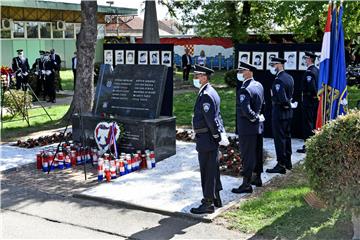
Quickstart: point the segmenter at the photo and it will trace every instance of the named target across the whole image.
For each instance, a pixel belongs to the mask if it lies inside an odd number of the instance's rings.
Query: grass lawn
[[[349,108],[353,109],[354,108],[356,107],[357,103],[357,101],[360,101],[360,88],[359,88],[355,86],[350,86],[352,87],[348,87],[348,94],[349,104]]]
[[[6,122],[6,120],[10,120],[5,116],[4,118],[5,122],[3,122],[3,128],[1,132],[1,141],[12,141],[16,140],[20,137],[25,136],[33,132],[51,129],[58,128],[65,125],[59,121],[64,115],[67,111],[70,105],[60,105],[56,106],[46,107],[46,109],[53,120],[53,121],[50,120],[42,108],[30,109],[29,112],[29,116],[35,116],[45,114],[41,116],[30,118],[30,127],[28,127],[27,122],[22,120],[22,118],[18,116],[12,120],[19,120],[21,121]]]
[[[73,83],[74,85],[73,78],[73,74],[72,70],[62,70],[61,72],[60,70],[61,83],[64,90],[73,90]]]
[[[305,202],[303,198],[310,190],[304,170],[304,166],[299,166],[294,169],[291,175],[286,176],[286,178],[277,178],[272,183],[267,186],[265,191],[239,205],[238,207],[231,209],[222,216],[225,218],[225,223],[229,228],[248,233],[255,233],[255,238],[268,239],[351,239],[352,235],[352,227],[350,215],[339,211],[324,209],[321,210],[312,208]]]
[[[197,92],[193,92],[189,93],[185,93],[174,96],[174,114],[177,118],[176,121],[178,126],[191,126],[191,122],[192,118],[193,110],[197,95]],[[229,88],[223,89],[218,89],[218,92],[221,98],[221,112],[224,122],[224,124],[228,131],[235,131],[235,89]]]
[[[225,84],[224,79],[224,74],[227,72],[223,70],[219,71],[215,71],[215,72],[211,77],[210,83],[211,82],[214,86],[222,84],[221,85]],[[174,76],[174,80],[177,81],[182,81],[183,77],[183,72],[177,69]],[[193,75],[192,71],[189,76],[190,83],[192,84]]]

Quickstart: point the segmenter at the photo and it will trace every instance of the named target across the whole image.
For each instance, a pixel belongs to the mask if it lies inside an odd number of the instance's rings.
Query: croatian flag
[[[320,61],[318,85],[318,95],[320,95],[320,98],[318,107],[316,125],[316,129],[321,128],[324,123],[326,119],[325,110],[326,112],[326,85],[328,84],[330,75],[330,53],[331,45],[330,47],[331,33],[331,2],[329,2],[328,9],[327,22],[326,20],[325,30],[323,38],[321,54]]]

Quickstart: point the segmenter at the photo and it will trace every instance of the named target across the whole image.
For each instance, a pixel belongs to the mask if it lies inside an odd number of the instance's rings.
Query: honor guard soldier
[[[239,138],[239,147],[243,164],[243,183],[237,188],[232,189],[233,193],[253,193],[252,184],[252,180],[254,185],[261,186],[262,184],[261,180],[262,164],[263,166],[262,157],[262,145],[257,144],[259,135],[261,130],[261,123],[265,120],[261,112],[264,102],[264,90],[262,85],[253,79],[253,72],[258,69],[254,66],[244,62],[240,62],[237,76],[238,80],[243,82],[242,86],[238,91],[238,97],[236,106],[237,122],[237,127]],[[257,172],[252,179],[252,175],[255,169],[257,165]]]
[[[307,69],[305,72],[301,81],[300,88],[302,99],[303,131],[304,141],[313,135],[313,130],[315,129],[317,113],[318,103],[318,98],[317,94],[318,82],[319,69],[315,65],[315,60],[318,56],[311,52],[305,52]],[[297,152],[302,153],[306,152],[304,144],[302,149],[298,149]]]
[[[220,112],[220,98],[217,92],[209,83],[210,76],[214,71],[203,66],[195,65],[194,76],[193,82],[195,87],[200,89],[194,108],[194,114],[192,123],[195,134],[196,144],[196,149],[198,152],[198,158],[200,167],[202,191],[203,195],[202,203],[199,207],[190,209],[191,213],[195,214],[214,213],[214,207],[222,207],[220,192],[222,189],[220,178],[219,161],[219,152],[218,150],[219,144],[226,146],[229,144],[224,128]]]
[[[50,52],[50,58],[53,62],[54,66],[54,81],[55,89],[58,90],[63,90],[62,88],[60,75],[61,65],[61,59],[59,55],[55,53],[55,49],[51,49]]]
[[[37,58],[32,66],[32,69],[37,77],[36,88],[35,94],[39,96],[40,93],[43,92],[43,73],[42,75],[44,57],[45,51],[40,50],[39,52],[40,56],[41,57]]]
[[[296,107],[297,103],[292,104],[291,102],[294,90],[294,81],[291,75],[285,72],[283,64],[287,61],[281,58],[272,58],[270,63],[271,67],[271,73],[276,76],[271,88],[272,108],[272,129],[275,145],[277,164],[274,168],[265,170],[269,173],[275,173],[286,174],[286,169],[290,170],[292,169],[291,156],[292,152],[291,143],[291,122],[293,114],[292,108]]]
[[[42,72],[44,76],[45,92],[45,96],[46,94],[49,98],[48,102],[56,103],[54,102],[56,102],[55,97],[56,99],[55,84],[54,86],[55,71],[55,67],[56,67],[53,60],[50,59],[50,52],[46,52],[44,57],[43,68]]]
[[[15,73],[16,77],[16,89],[19,90],[22,86],[22,89],[25,91],[27,89],[25,85],[28,83],[28,75],[30,70],[30,66],[29,65],[28,60],[24,55],[23,49],[19,49],[17,50],[18,56],[13,58],[12,63],[12,68]]]

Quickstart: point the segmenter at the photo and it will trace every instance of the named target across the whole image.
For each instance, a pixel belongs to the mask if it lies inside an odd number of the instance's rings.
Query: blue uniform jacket
[[[205,84],[202,88],[199,93],[194,107],[193,128],[195,132],[201,131],[201,133],[196,133],[195,137],[196,139],[196,148],[198,152],[203,152],[215,150],[218,148],[221,139],[220,134],[223,130],[223,124],[220,113],[220,98],[216,91],[210,84]]]
[[[272,118],[282,120],[288,119],[292,119],[293,111],[290,104],[293,96],[294,88],[294,81],[291,75],[290,75],[284,71],[280,71],[277,75],[271,89],[272,95]]]

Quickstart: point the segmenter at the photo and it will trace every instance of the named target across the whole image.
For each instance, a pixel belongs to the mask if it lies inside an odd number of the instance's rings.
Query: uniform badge
[[[245,96],[246,95],[242,94],[240,96],[240,102],[243,102],[245,98]]]
[[[210,109],[210,104],[209,103],[205,103],[204,102],[203,107],[204,112],[208,112]]]
[[[277,92],[280,90],[280,84],[275,84],[275,88]]]
[[[311,82],[312,78],[311,76],[307,76],[306,78],[307,82]]]

